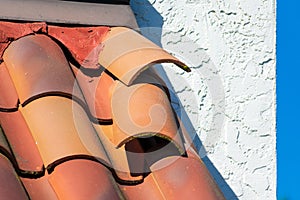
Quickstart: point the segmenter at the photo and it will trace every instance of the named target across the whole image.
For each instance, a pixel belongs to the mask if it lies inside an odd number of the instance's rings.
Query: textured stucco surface
[[[241,199],[245,200],[254,199],[276,199],[276,167],[275,92],[275,16],[276,4],[275,0],[229,0],[225,1],[213,0],[132,0],[131,4],[137,18],[143,34],[188,63],[192,68],[192,73],[185,73],[173,67],[164,66],[165,71],[188,117],[184,122],[191,134],[196,133],[200,139],[195,138],[195,143],[199,149],[199,153],[204,159],[213,175],[228,199]],[[176,108],[177,103],[175,99],[172,105],[180,112],[179,106]],[[159,27],[150,29],[145,27]]]

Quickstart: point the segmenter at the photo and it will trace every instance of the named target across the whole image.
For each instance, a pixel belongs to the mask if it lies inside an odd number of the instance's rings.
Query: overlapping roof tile
[[[46,171],[44,175],[40,177],[36,178],[28,178],[22,177],[20,178],[27,192],[29,197],[34,200],[37,199],[37,200],[41,199],[46,200],[59,200],[56,192],[49,182],[49,178],[50,176]]]
[[[160,77],[149,66],[154,63],[173,62],[185,70],[189,70],[183,63],[135,32],[126,28],[91,27],[77,28],[50,27],[46,24],[37,24],[42,28],[37,28],[31,24],[21,24],[21,30],[15,35],[9,31],[14,41],[6,41],[3,53],[3,61],[0,66],[0,78],[6,82],[0,85],[0,90],[4,95],[0,97],[0,124],[4,132],[0,138],[0,191],[6,190],[1,181],[7,178],[10,184],[8,190],[18,190],[19,199],[26,199],[29,195],[30,199],[181,199],[185,198],[196,199],[224,199],[203,163],[193,149],[190,138],[171,107],[168,90]],[[87,41],[89,51],[80,52],[84,47],[74,45],[74,41],[82,36],[82,42]],[[4,22],[5,26],[20,28],[12,22]],[[81,35],[73,36],[82,31]]]
[[[19,178],[15,172],[13,167],[7,158],[1,154],[0,155],[0,177],[1,183],[0,190],[1,198],[8,199],[20,199],[24,200],[29,199],[19,179]]]
[[[7,139],[10,148],[13,153],[18,164],[18,169],[24,176],[28,175],[29,176],[34,174],[38,176],[44,174],[44,165],[39,152],[36,146],[36,142],[33,138],[32,134],[25,120],[20,111],[13,112],[0,112],[0,123]]]
[[[13,83],[5,65],[5,63],[0,63],[0,79],[4,84],[0,84],[0,91],[2,98],[0,98],[0,111],[15,110],[17,110],[16,109],[18,105],[18,96]]]
[[[122,199],[123,194],[119,190],[117,184],[112,176],[111,172],[107,168],[89,160],[77,159],[79,160],[72,160],[59,165],[51,175],[49,179],[49,182],[56,192],[58,199],[70,199],[74,200],[91,199],[115,200]]]
[[[75,78],[61,49],[55,42],[45,35],[30,35],[19,39],[12,43],[6,50],[3,59],[6,60],[6,66],[14,84],[21,104],[23,105],[39,97],[51,94],[52,95],[61,95],[80,100],[83,102],[83,97],[76,84]],[[63,76],[59,75],[63,73]]]

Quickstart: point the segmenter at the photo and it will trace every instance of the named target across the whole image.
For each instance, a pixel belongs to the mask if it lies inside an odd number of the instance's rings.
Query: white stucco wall
[[[174,67],[163,66],[189,118],[186,123],[190,132],[198,135],[205,148],[201,148],[200,142],[196,140],[196,144],[199,148],[199,153],[204,159],[227,199],[240,199],[244,200],[255,199],[276,199],[276,166],[275,93],[275,16],[276,4],[275,0],[150,0],[132,0],[131,4],[141,27],[148,27],[155,26],[162,29],[142,29],[143,34],[155,41],[161,42],[162,47],[173,53],[189,64],[192,68],[192,73],[184,73]]]

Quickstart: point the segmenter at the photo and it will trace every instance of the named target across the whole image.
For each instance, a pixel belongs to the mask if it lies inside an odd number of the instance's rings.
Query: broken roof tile
[[[29,199],[17,175],[15,172],[13,167],[9,161],[4,155],[0,154],[0,190],[1,198],[3,199],[18,200],[22,200]]]
[[[0,63],[0,79],[2,83],[0,85],[0,92],[1,96],[0,101],[0,112],[1,110],[5,111],[14,110],[17,108],[18,104],[18,96],[13,83],[5,65],[4,61],[3,63]]]
[[[156,136],[171,142],[177,147],[180,154],[184,154],[185,151],[182,138],[178,129],[176,120],[168,98],[164,91],[152,84],[136,84],[129,87],[119,82],[112,92],[112,96],[111,103],[113,119],[113,137],[109,139],[118,147],[120,147],[132,139],[140,137],[140,138]]]
[[[55,42],[45,35],[31,35],[19,39],[11,43],[4,53],[3,57],[18,94],[21,104],[25,104],[40,96],[57,94],[55,95],[61,95],[76,99],[83,104],[84,101],[82,95],[79,90],[73,74],[65,57],[61,49]]]
[[[176,58],[165,51],[155,44],[138,33],[130,29],[122,27],[113,27],[103,40],[103,49],[99,55],[99,63],[125,84],[130,85],[138,75],[142,71],[150,65],[157,63],[174,63],[186,71],[190,71],[190,69],[183,63]]]
[[[4,21],[0,21],[0,63],[2,60],[3,52],[9,45],[12,41],[19,39],[19,38],[39,31],[46,32],[46,27],[47,27],[46,23],[42,22],[28,23],[19,23]]]
[[[122,194],[120,191],[109,170],[100,164],[92,161],[79,159],[77,160],[71,160],[61,164],[57,166],[54,172],[50,176],[49,180],[57,195],[59,199],[64,199],[81,200],[85,199],[94,200],[102,199],[113,200],[123,199]]]
[[[22,115],[19,111],[14,112],[0,112],[0,123],[14,155],[18,164],[19,170],[21,170],[24,176],[39,175],[43,174],[44,168],[43,163],[41,157],[37,148],[35,142],[32,137],[31,133]]]
[[[0,21],[0,62],[2,62],[2,56],[5,49],[9,46],[12,41],[15,41],[23,37],[39,33],[40,34],[46,34],[57,42],[66,47],[75,60],[75,62],[86,67],[90,67],[95,68],[92,64],[96,64],[98,58],[98,54],[94,59],[93,57],[93,53],[97,53],[102,47],[100,44],[103,38],[110,29],[110,28],[106,26],[88,27],[65,27],[50,25],[44,22],[24,23],[13,22],[5,21]]]
[[[97,160],[102,163],[107,165],[109,163],[105,151],[85,112],[78,103],[67,98],[55,96],[49,96],[34,100],[29,104],[24,107],[19,107],[30,129],[35,140],[45,165],[50,171],[57,165],[67,159],[73,159],[79,156]]]
[[[48,34],[55,38],[55,39],[61,43],[66,47],[67,47],[70,52],[75,59],[77,63],[86,68],[98,69],[98,57],[99,53],[102,49],[101,43],[104,37],[111,28],[105,26],[91,27],[62,27],[49,25],[48,29]]]

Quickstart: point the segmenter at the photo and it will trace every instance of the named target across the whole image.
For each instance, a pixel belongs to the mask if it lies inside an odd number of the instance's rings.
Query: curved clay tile
[[[16,169],[17,171],[18,169],[18,168],[15,158],[12,153],[10,147],[8,143],[1,127],[0,125],[0,154],[5,155],[10,161]]]
[[[5,65],[4,61],[3,63],[0,64],[0,78],[1,82],[0,87],[0,92],[1,96],[0,101],[0,111],[3,110],[7,110],[16,109],[18,106],[18,96],[13,83]]]
[[[102,43],[103,49],[99,55],[99,63],[114,75],[125,84],[130,85],[137,75],[151,64],[158,63],[174,63],[186,71],[190,71],[190,69],[183,63],[176,58],[172,56],[168,53],[138,33],[130,29],[122,27],[113,27],[104,39]]]
[[[138,184],[133,186],[131,185],[119,185],[120,188],[126,199],[131,199],[136,200],[134,199],[153,200],[165,200],[168,198],[165,198],[163,193],[160,189],[155,180],[153,176],[153,174],[149,174],[144,180],[143,183]]]
[[[93,70],[93,74],[88,74],[84,71],[89,69],[82,68],[78,69],[71,64],[73,70],[80,87],[87,103],[90,112],[93,118],[99,121],[99,123],[112,123],[111,108],[109,99],[111,95],[111,89],[115,84],[114,79],[102,70]]]
[[[134,80],[131,84],[146,83],[152,84],[157,86],[163,90],[167,93],[168,97],[170,96],[169,91],[165,82],[164,81],[153,66],[152,66],[148,68],[139,73],[139,74]]]
[[[45,176],[38,178],[21,178],[21,180],[31,200],[59,200],[57,196],[57,195],[49,182],[49,176],[46,171]]]
[[[140,144],[134,144],[134,148],[137,153],[128,153],[124,146],[117,149],[113,143],[109,140],[109,136],[113,136],[112,125],[101,125],[93,124],[104,147],[105,148],[113,169],[116,174],[118,181],[125,184],[131,184],[138,183],[143,181],[143,173],[145,172],[144,165],[145,167],[144,158]]]
[[[217,200],[221,200],[225,199],[223,195],[214,181],[202,160],[201,160],[193,149],[187,149],[187,157],[178,156],[168,157],[161,160],[151,166],[151,169],[158,186],[163,193],[166,199],[174,200],[181,199],[194,199]]]
[[[110,171],[106,168],[98,163],[86,160],[77,159],[79,160],[74,160],[68,161],[57,166],[54,172],[50,176],[49,180],[51,185],[55,191],[59,199],[74,200],[85,200],[83,199],[92,200],[113,200],[124,199],[117,185],[112,176]]]
[[[7,158],[1,154],[0,155],[0,189],[1,199],[18,200],[24,200],[29,199],[21,183],[16,173],[15,172],[13,167]]]
[[[182,137],[178,128],[176,120],[168,98],[164,91],[158,87],[151,84],[136,84],[128,87],[119,82],[114,89],[112,93],[111,105],[113,117],[113,136],[109,138],[117,147],[120,147],[131,140],[138,138],[158,137],[170,142],[177,147],[180,154],[184,154],[185,150],[183,143]]]
[[[67,160],[81,158],[93,159],[107,165],[108,161],[105,151],[86,114],[82,107],[78,103],[67,98],[54,96],[50,96],[37,99],[28,104],[27,106],[19,108],[25,119],[31,131],[39,150],[45,166],[51,171],[58,164]]]
[[[33,139],[30,131],[22,115],[19,111],[14,112],[4,113],[0,112],[0,122],[6,137],[15,156],[18,166],[25,176],[33,176],[38,175],[43,173],[44,169],[43,162],[40,155],[35,143]]]
[[[69,65],[61,49],[55,42],[45,35],[30,35],[19,39],[11,43],[4,53],[3,58],[17,91],[21,104],[27,103],[38,97],[48,95],[46,94],[67,96],[84,102],[84,101]]]

